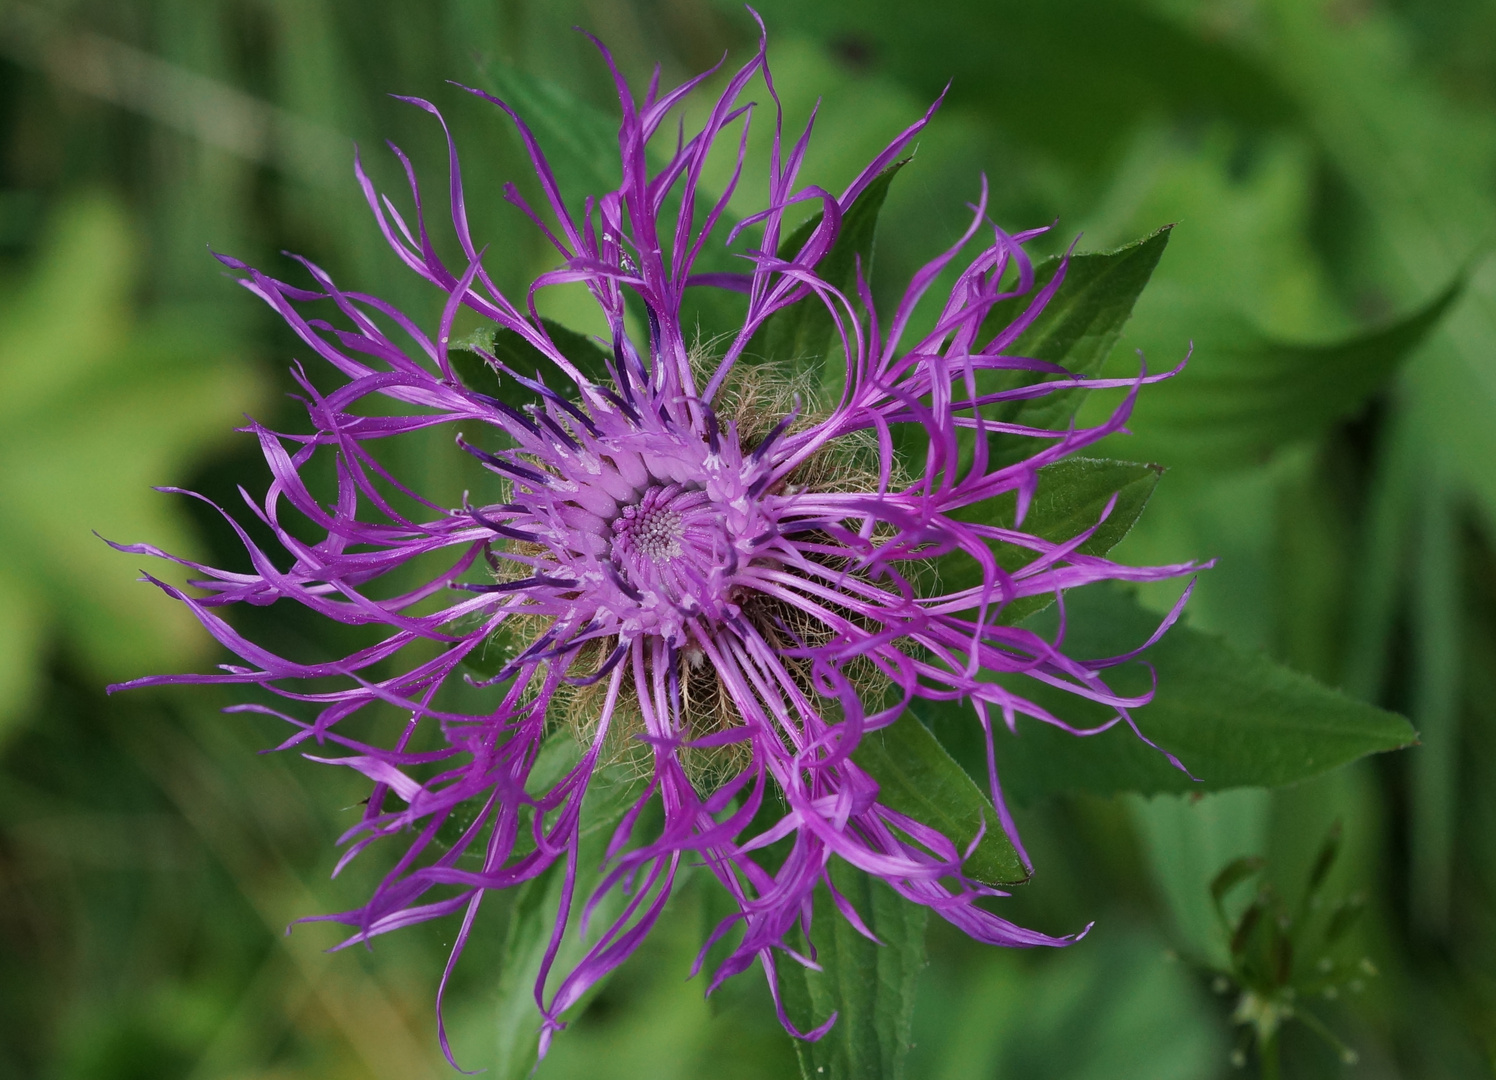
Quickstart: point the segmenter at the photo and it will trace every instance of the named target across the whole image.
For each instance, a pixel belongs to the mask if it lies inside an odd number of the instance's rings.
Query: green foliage
[[[579,214],[585,197],[616,188],[620,181],[617,144],[617,122],[614,116],[579,98],[554,79],[542,79],[494,58],[481,64],[483,87],[505,102],[530,130],[552,171],[566,207]],[[548,219],[550,207],[540,203],[532,205]],[[517,148],[523,145],[515,135]]]
[[[1146,692],[1156,677],[1154,701],[1132,712],[1143,734],[1180,759],[1197,781],[1172,766],[1161,752],[1146,745],[1123,723],[1102,734],[1079,738],[1031,719],[1021,719],[1016,737],[997,732],[997,756],[1006,791],[1019,803],[1030,803],[1056,792],[1118,793],[1199,792],[1246,786],[1278,787],[1312,777],[1368,754],[1408,746],[1416,734],[1404,718],[1354,700],[1266,657],[1237,650],[1219,637],[1178,625],[1141,656],[1141,663],[1119,671],[1110,681],[1120,693]],[[1072,656],[1097,658],[1122,654],[1145,642],[1160,620],[1119,588],[1096,586],[1067,595],[1065,648]],[[922,701],[915,710],[976,776],[981,743],[962,707]],[[1081,726],[1104,721],[1111,714],[1032,680],[1017,678],[1012,686],[1061,718]],[[1050,612],[1035,629],[1052,636],[1057,623]]]
[[[829,408],[841,392],[844,370],[829,361],[843,353],[829,302],[837,306],[837,315],[845,325],[847,313],[834,298],[811,294],[794,304],[771,315],[749,344],[747,353],[770,362],[783,362],[794,368],[823,371],[818,385]],[[866,280],[871,279],[877,221],[894,177],[909,161],[896,162],[872,179],[843,215],[837,237],[815,268],[818,275],[860,310],[857,288],[858,273]],[[780,242],[779,257],[790,260],[800,253],[824,218],[819,211]]]
[[[154,601],[122,571],[123,560],[92,533],[128,543],[145,539],[189,555],[195,547],[173,503],[150,487],[183,478],[191,460],[223,442],[233,422],[259,397],[255,376],[217,340],[203,318],[184,311],[137,320],[131,297],[137,241],[118,203],[96,195],[60,207],[40,252],[23,279],[0,286],[0,542],[7,554],[0,583],[0,734],[31,703],[49,634],[61,630],[79,649],[93,671],[115,680],[195,661],[204,653],[195,620],[174,604]]]
[[[1068,542],[1089,529],[1095,531],[1075,549],[1082,555],[1104,556],[1123,539],[1137,521],[1158,482],[1161,468],[1130,462],[1075,457],[1065,459],[1040,469],[1038,483],[1021,526],[1026,533],[1056,543]],[[966,556],[944,558],[940,564],[942,584],[949,588],[975,587],[981,583],[980,568]],[[1054,603],[1054,596],[1049,593],[1012,599],[997,617],[1003,625],[1012,625]],[[1011,491],[992,501],[987,522],[1003,527],[1017,526],[1017,493]],[[1033,557],[1032,549],[1009,544],[998,544],[993,553],[997,565],[1010,574],[1027,564]]]
[[[878,942],[867,939],[840,912],[823,889],[817,892],[814,917],[817,971],[808,970],[789,958],[780,959],[780,990],[790,1016],[802,1030],[811,1030],[835,1011],[839,1018],[829,1033],[817,1042],[796,1044],[804,1080],[858,1080],[871,1077],[899,1080],[905,1076],[904,1064],[910,1045],[917,975],[925,965],[924,939],[927,910],[902,900],[887,885],[837,860],[831,866],[832,884],[858,914]]]
[[[1348,958],[1341,944],[1366,907],[1364,897],[1354,896],[1326,904],[1320,894],[1341,847],[1341,825],[1337,822],[1324,839],[1297,905],[1289,906],[1269,884],[1263,884],[1245,905],[1229,915],[1223,902],[1231,892],[1263,870],[1266,864],[1262,858],[1238,858],[1224,867],[1212,882],[1211,890],[1220,930],[1228,942],[1229,959],[1215,981],[1218,993],[1239,993],[1232,1020],[1244,1029],[1233,1059],[1239,1068],[1246,1063],[1246,1049],[1251,1046],[1264,1078],[1279,1076],[1281,1028],[1296,1020],[1324,1039],[1344,1064],[1356,1064],[1359,1056],[1330,1030],[1305,1004],[1315,998],[1335,1000],[1343,988],[1358,995],[1376,970],[1369,958]]]
[[[1168,244],[1172,226],[1164,226],[1145,238],[1109,252],[1082,253],[1052,258],[1036,266],[1034,291],[994,306],[984,328],[994,332],[1020,319],[1039,290],[1051,283],[1064,264],[1065,275],[1052,299],[1006,352],[1056,363],[1080,379],[1097,376],[1111,353]],[[1036,427],[1063,428],[1087,394],[1079,389],[1010,402],[993,413],[998,419]],[[1011,453],[1032,445],[1030,440],[993,438]],[[1016,373],[1009,383],[1014,386],[1029,385],[1046,380]]]
[[[534,1069],[538,1036],[534,985],[552,938],[556,912],[562,900],[566,867],[564,857],[540,876],[499,901],[507,910],[507,930],[496,994],[496,1023],[499,1051],[495,1072],[506,1080],[520,1080]],[[643,791],[642,781],[623,764],[601,768],[588,790],[579,825],[580,844],[574,890],[570,899],[573,924],[557,950],[553,971],[565,976],[623,910],[629,899],[619,890],[613,890],[595,906],[586,935],[580,929],[580,912],[603,877],[600,872],[603,856],[619,822]],[[546,739],[531,775],[532,785],[538,792],[552,786],[581,759],[581,749],[569,732],[559,732]],[[588,1000],[602,990],[604,983],[590,989]],[[553,992],[560,979],[553,975],[548,988]],[[533,840],[519,847],[533,847]]]
[[[1418,348],[1460,296],[1465,282],[1463,274],[1421,308],[1386,326],[1332,344],[1310,345],[1272,340],[1239,315],[1223,314],[1201,318],[1199,332],[1214,344],[1202,348],[1182,375],[1150,389],[1138,406],[1136,424],[1144,435],[1142,452],[1168,462],[1186,461],[1196,465],[1243,465],[1263,462],[1282,447],[1322,438],[1333,426],[1363,411],[1369,398],[1384,389],[1411,353]]]
[[[497,396],[513,404],[524,404],[533,400],[533,394],[514,383],[512,379],[494,370],[476,350],[481,350],[495,358],[522,377],[534,379],[538,370],[543,379],[554,372],[554,364],[546,355],[515,331],[499,326],[487,326],[454,343],[448,356],[459,379],[470,388],[485,393],[493,393],[497,383]],[[542,318],[541,323],[560,352],[588,377],[598,382],[607,380],[606,355],[592,338],[569,329],[552,319]]]
[[[1216,1075],[1226,1057],[1225,1039],[1210,1020],[1212,1005],[1198,993],[1198,981],[1185,966],[1170,960],[1164,941],[1143,928],[1116,919],[1100,921],[1081,942],[1061,950],[1002,950],[972,963],[960,963],[963,951],[972,961],[970,946],[934,922],[930,934],[935,969],[923,980],[907,1074],[926,1080],[968,1080],[973,1077],[1039,1077],[1069,1080],[1193,1080]]]
[[[924,726],[908,715],[887,728],[865,735],[852,758],[880,784],[879,800],[892,809],[934,827],[964,848],[985,828],[981,842],[965,864],[965,871],[978,880],[991,884],[1018,884],[1028,879],[1029,872],[1004,833],[985,787],[979,787]]]
[[[999,909],[1021,921],[1098,927],[1074,949],[1017,954],[982,951],[931,928],[931,975],[913,985],[913,937],[892,932],[912,911],[848,885],[888,948],[849,938],[839,916],[818,909],[816,939],[846,979],[842,1020],[810,1066],[892,1076],[907,1038],[909,1075],[1124,1078],[1209,1076],[1226,1061],[1225,1026],[1182,967],[1159,958],[1186,883],[1210,926],[1213,878],[1237,855],[1268,856],[1258,878],[1288,897],[1316,876],[1318,826],[1344,816],[1347,838],[1321,894],[1374,886],[1377,903],[1322,906],[1326,942],[1366,940],[1397,974],[1369,1004],[1339,1001],[1376,1057],[1411,1075],[1487,1076],[1496,845],[1491,840],[1496,622],[1491,526],[1496,520],[1496,287],[1472,254],[1495,226],[1496,76],[1490,11],[1475,0],[1367,5],[1318,0],[900,4],[835,2],[764,7],[789,132],[826,91],[806,177],[832,190],[954,76],[951,99],[878,209],[878,287],[895,285],[960,231],[979,169],[991,177],[989,215],[1006,229],[1062,220],[1049,242],[1107,249],[1172,220],[1174,232],[1110,254],[1078,253],[1053,310],[1020,347],[1080,371],[1132,375],[1138,347],[1156,372],[1197,347],[1183,376],[1142,390],[1129,435],[1044,476],[1025,526],[1059,540],[1093,525],[1113,492],[1118,506],[1086,548],[1133,563],[1219,555],[1182,625],[1151,651],[1160,695],[1136,720],[1203,778],[1194,785],[1122,729],[1081,741],[1023,721],[1017,738],[998,732],[999,766],[1041,873]],[[0,521],[0,712],[11,716],[0,777],[7,984],[0,1076],[439,1076],[429,997],[450,924],[384,937],[372,955],[322,954],[335,938],[287,921],[364,895],[359,864],[329,885],[331,826],[354,821],[360,794],[289,758],[251,754],[282,735],[216,717],[217,697],[99,699],[102,677],[203,664],[199,634],[90,534],[194,547],[174,504],[145,486],[180,479],[233,504],[236,480],[262,486],[247,458],[227,466],[213,442],[257,396],[246,368],[211,358],[305,353],[237,294],[230,319],[200,304],[231,297],[202,250],[206,242],[278,273],[274,251],[289,247],[428,321],[441,302],[386,253],[346,175],[347,135],[408,215],[400,173],[376,148],[392,136],[416,159],[440,251],[443,150],[426,116],[383,95],[418,92],[442,106],[463,150],[468,204],[491,274],[514,290],[559,258],[497,194],[511,177],[537,202],[509,122],[442,81],[479,82],[517,105],[540,137],[570,206],[615,177],[613,91],[574,21],[603,32],[636,85],[661,58],[669,77],[750,48],[756,29],[734,4],[511,5],[452,0],[421,10],[384,1],[254,5],[176,0],[80,1],[44,41],[27,28],[51,21],[8,11],[0,214]],[[760,986],[737,979],[714,1017],[684,975],[702,936],[687,893],[658,936],[575,1020],[537,1076],[778,1078],[794,1068]],[[521,1062],[534,1034],[524,978],[552,881],[486,911],[449,997],[452,1033],[467,1067]],[[933,776],[955,793],[965,828],[989,812],[969,714],[923,717],[976,779],[958,784],[939,755],[879,776],[897,799]],[[226,154],[214,94],[178,109],[163,69],[208,79],[276,105],[257,158]],[[1157,620],[1117,594],[1068,596],[1069,640],[1098,654],[1138,645]],[[1400,721],[1291,674],[1294,667],[1414,718],[1424,745],[1399,759],[1311,774],[1410,737]],[[242,617],[316,656],[335,645],[278,605]],[[686,320],[710,340],[741,314],[688,291]],[[1332,1075],[1337,1067],[1286,1029],[1282,1047],[1290,1075]],[[1072,792],[1200,790],[1298,779],[1289,787],[1122,801]],[[1246,862],[1217,882],[1224,920],[1253,908]],[[1271,973],[1273,910],[1267,904],[1239,945]],[[1079,391],[1018,410],[1028,422],[1064,427]],[[462,490],[449,459],[423,445],[404,462]],[[209,559],[232,564],[238,547],[195,507]],[[123,42],[162,63],[119,67],[98,40]],[[542,312],[582,329],[560,288],[541,293]],[[14,208],[40,205],[57,225],[49,242]],[[827,1016],[832,989],[803,992],[807,1020]],[[118,194],[108,209],[77,194],[103,181]],[[118,207],[128,205],[150,247],[133,246]],[[745,175],[763,175],[766,147],[754,141]],[[774,359],[836,352],[788,343]],[[1461,294],[1427,295],[1470,269]],[[881,739],[919,735],[906,717]],[[1083,423],[1116,397],[1092,394]],[[1117,685],[1147,688],[1138,664]],[[758,210],[746,184],[732,210]]]

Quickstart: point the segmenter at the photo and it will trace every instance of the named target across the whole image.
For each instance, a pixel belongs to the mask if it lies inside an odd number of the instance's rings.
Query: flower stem
[[[1279,1050],[1278,1032],[1275,1030],[1259,1039],[1258,1052],[1261,1080],[1281,1080],[1281,1066]]]

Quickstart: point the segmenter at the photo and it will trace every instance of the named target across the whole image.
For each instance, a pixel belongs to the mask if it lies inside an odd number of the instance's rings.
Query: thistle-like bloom
[[[1115,724],[1148,699],[1111,692],[1102,672],[1127,658],[1073,660],[1054,642],[999,617],[1014,602],[1102,580],[1151,580],[1190,572],[1192,565],[1133,569],[1078,551],[1091,532],[1057,541],[1021,529],[1040,470],[1121,429],[1144,376],[1126,382],[1128,398],[1104,425],[1053,431],[997,422],[995,408],[1078,385],[1067,371],[1013,350],[1064,279],[1063,267],[1040,289],[1021,245],[1042,230],[1010,236],[986,221],[985,189],[964,236],[917,273],[894,309],[880,316],[859,267],[848,286],[825,275],[846,212],[905,151],[931,114],[903,132],[839,195],[797,181],[811,128],[788,146],[776,114],[766,209],[727,228],[727,202],[742,171],[753,106],[739,101],[756,78],[775,95],[762,39],[755,57],[728,81],[694,135],[665,122],[711,72],[662,95],[656,75],[641,103],[613,67],[621,107],[619,188],[567,207],[537,139],[509,106],[546,200],[543,215],[505,188],[561,255],[520,304],[495,287],[469,229],[455,148],[450,159],[450,216],[465,262],[449,267],[434,250],[409,162],[415,228],[355,169],[379,228],[403,263],[448,296],[435,336],[377,297],[346,291],[304,259],[314,287],[291,285],[224,257],[341,380],[325,394],[297,367],[312,432],[282,435],[252,423],[274,480],[253,513],[284,550],[267,552],[230,515],[253,567],[240,573],[190,563],[196,596],[156,581],[241,660],[216,674],[150,677],[133,683],[251,683],[296,704],[280,716],[296,730],[283,746],[341,748],[322,760],[363,773],[374,785],[344,862],[383,840],[399,853],[365,905],[334,916],[360,941],[427,918],[461,916],[449,974],[485,894],[533,879],[560,861],[564,895],[535,992],[543,1014],[542,1051],[569,1006],[634,950],[660,916],[684,860],[705,866],[737,904],[711,940],[732,943],[710,987],[758,961],[775,989],[775,962],[813,963],[796,945],[833,858],[847,861],[986,943],[1013,947],[1068,943],[1006,922],[984,905],[1002,892],[964,871],[969,844],[888,807],[852,754],[866,733],[895,723],[915,699],[966,702],[991,744],[993,719],[1064,723],[1010,688],[1017,672],[1112,708]],[[374,448],[437,425],[499,478],[493,498],[439,506],[393,476]],[[219,609],[286,601],[382,636],[340,660],[290,660],[238,633]],[[792,404],[796,356],[754,357],[769,320],[795,305],[822,305],[845,376],[821,406]],[[584,801],[604,769],[625,757],[641,779],[611,834],[599,886],[576,897]],[[578,348],[535,313],[536,290],[579,281],[591,292],[611,332]],[[747,311],[733,334],[703,346],[688,340],[681,308],[688,289],[728,290]],[[506,348],[473,347],[490,369],[465,382],[454,365],[453,325],[463,307],[489,321]],[[616,916],[570,971],[552,971],[563,937],[605,898]],[[565,727],[581,745],[579,761],[546,778],[536,765],[544,742]],[[737,171],[714,196],[701,183],[707,155],[721,138],[736,148]],[[928,333],[910,333],[917,305],[944,273],[954,277]],[[706,248],[739,240],[739,273],[692,273]],[[385,711],[404,717],[393,745],[376,745],[363,718]],[[319,457],[332,457],[336,494],[321,501],[306,476]],[[994,435],[1033,445],[1021,460],[995,461],[988,448]],[[995,304],[1030,297],[1009,326],[983,327]],[[1017,522],[999,526],[983,508],[1016,492]],[[972,568],[959,588],[926,569],[958,558]],[[999,826],[1018,842],[991,770]],[[787,242],[785,227],[816,210],[820,219]],[[672,145],[657,156],[647,147],[663,126]],[[543,357],[545,370],[520,369],[515,355]],[[121,549],[171,558],[146,544]]]

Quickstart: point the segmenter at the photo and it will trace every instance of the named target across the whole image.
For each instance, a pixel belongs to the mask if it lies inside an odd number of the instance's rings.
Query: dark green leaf
[[[1103,556],[1125,537],[1142,513],[1163,470],[1151,465],[1105,459],[1069,458],[1040,469],[1038,485],[1022,524],[1023,531],[1052,542],[1066,542],[1093,526],[1097,531],[1076,549],[1079,554]],[[981,584],[981,570],[974,561],[963,555],[947,557],[939,564],[942,586],[953,591]],[[982,522],[1005,527],[1016,526],[1017,492],[1008,492],[982,507]],[[1018,598],[1005,607],[998,620],[1009,626],[1053,604],[1052,594]],[[1014,572],[1034,559],[1033,549],[1004,544],[994,550],[995,561],[1005,571]],[[1101,516],[1114,495],[1117,502],[1103,523]]]
[[[1323,885],[1338,856],[1342,841],[1342,824],[1337,820],[1331,828],[1317,856],[1309,876],[1306,888],[1306,900],[1312,899]]]
[[[1317,775],[1367,754],[1408,746],[1417,736],[1404,718],[1355,700],[1261,654],[1238,651],[1219,637],[1179,625],[1141,657],[1157,671],[1157,694],[1151,704],[1132,711],[1141,731],[1161,747],[1175,753],[1200,781],[1191,780],[1121,724],[1102,734],[1080,739],[1028,718],[1020,718],[1017,737],[998,737],[997,752],[1006,794],[1022,805],[1064,790],[1108,795],[1118,792],[1199,792],[1246,786],[1277,787]],[[1161,617],[1142,609],[1130,594],[1114,586],[1094,586],[1067,593],[1066,653],[1081,658],[1114,657],[1147,639]],[[985,775],[982,736],[962,706],[922,701],[919,711],[943,744],[975,776]],[[1071,695],[1020,677],[1012,687],[1062,718],[1077,723],[1095,723],[1108,715]],[[1144,693],[1151,684],[1146,666],[1135,662],[1107,673],[1108,682],[1121,693]],[[1055,630],[1052,611],[1029,620],[1048,636]]]
[[[1334,908],[1324,934],[1326,944],[1334,944],[1344,937],[1359,920],[1366,909],[1365,897],[1355,896],[1338,903]]]
[[[1130,427],[1136,434],[1128,449],[1167,462],[1222,465],[1257,464],[1281,446],[1314,438],[1338,422],[1356,414],[1420,344],[1462,292],[1466,277],[1462,274],[1421,309],[1383,328],[1335,344],[1315,345],[1281,342],[1266,337],[1241,316],[1229,313],[1202,314],[1193,332],[1201,343],[1182,375],[1151,387],[1141,396]]]
[[[1221,904],[1227,894],[1239,884],[1259,872],[1265,866],[1265,860],[1259,856],[1246,856],[1235,859],[1216,875],[1211,884],[1211,894],[1217,905]]]
[[[1099,374],[1167,245],[1172,226],[1165,226],[1147,237],[1113,251],[1076,254],[1069,258],[1063,282],[1033,324],[1006,350],[1010,354],[1040,359],[1061,365],[1074,375],[1088,377]],[[1063,427],[1085,396],[1086,390],[1068,390],[1037,398],[1011,402],[991,412],[995,419],[1045,428]],[[1035,267],[1035,287],[1031,292],[996,305],[985,321],[986,332],[993,333],[1020,317],[1040,289],[1054,278],[1062,260],[1054,256]],[[993,442],[1004,459],[1020,452],[1019,447],[1030,453],[1032,440],[1015,436],[993,436]],[[1006,372],[1004,385],[1019,386],[1042,381],[1045,376]]]
[[[1002,829],[990,798],[915,717],[906,715],[889,727],[865,735],[852,759],[880,784],[880,801],[894,810],[936,828],[962,846],[972,841],[985,824],[985,835],[964,868],[974,877],[990,884],[1012,884],[1026,881],[1029,873]]]
[[[1266,909],[1263,901],[1257,899],[1244,911],[1232,935],[1229,946],[1231,954],[1235,957],[1240,957],[1245,953],[1255,931],[1261,923]]]
[[[805,1031],[820,1024],[834,1011],[839,1016],[834,1026],[819,1042],[796,1042],[804,1080],[895,1080],[904,1076],[904,1060],[911,1043],[911,1025],[918,973],[926,964],[924,942],[927,910],[900,897],[880,881],[836,859],[831,866],[833,885],[855,908],[882,945],[864,938],[837,910],[823,890],[817,890],[813,927],[819,972],[807,970],[789,958],[782,959],[779,974],[781,992],[792,1020]]]
[[[1275,924],[1270,949],[1270,959],[1274,980],[1279,987],[1288,985],[1292,977],[1294,951],[1291,938],[1281,925]]]
[[[832,246],[815,267],[819,277],[854,300],[858,260],[865,278],[871,278],[877,220],[892,180],[908,159],[890,166],[871,181],[842,216],[840,230]],[[822,300],[812,295],[772,315],[749,344],[748,352],[764,360],[792,362],[796,368],[820,366],[828,356],[839,351],[833,318]],[[787,259],[797,254],[823,219],[817,213],[781,243],[779,255]],[[821,391],[832,396],[840,393],[842,371],[825,368]]]
[[[518,333],[507,328],[489,325],[481,328],[460,341],[454,341],[449,355],[454,369],[465,385],[484,393],[492,393],[496,383],[502,388],[500,392],[527,402],[534,399],[534,395],[495,372],[475,350],[480,349],[494,356],[512,370],[530,379],[538,371],[544,374],[555,367],[547,356]],[[573,331],[550,319],[542,318],[542,325],[562,354],[594,381],[607,381],[606,354],[589,336]]]

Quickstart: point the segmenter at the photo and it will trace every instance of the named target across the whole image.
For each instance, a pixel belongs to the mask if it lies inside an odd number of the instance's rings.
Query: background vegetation
[[[1496,1061],[1496,386],[1496,270],[1485,260],[1496,221],[1496,8],[1484,0],[765,0],[773,64],[793,123],[824,95],[811,173],[834,188],[954,79],[949,101],[892,189],[880,226],[877,279],[887,289],[958,232],[984,170],[996,220],[1014,229],[1059,220],[1053,246],[1100,250],[1179,223],[1113,361],[1125,370],[1140,347],[1156,368],[1197,349],[1177,394],[1146,395],[1123,455],[1170,468],[1122,554],[1136,560],[1218,556],[1191,604],[1189,621],[1413,718],[1423,744],[1278,791],[1243,789],[1200,797],[1056,795],[1017,808],[1039,874],[1009,906],[1016,918],[1056,933],[1097,921],[1083,946],[1044,955],[981,950],[932,922],[907,1071],[912,1078],[1185,1078],[1230,1075],[1235,993],[1212,990],[1228,939],[1212,915],[1209,880],[1237,855],[1264,855],[1274,888],[1297,898],[1332,821],[1343,822],[1344,846],[1322,895],[1366,897],[1367,912],[1346,946],[1380,972],[1313,1007],[1361,1057],[1354,1067],[1301,1024],[1284,1036],[1288,1076],[1487,1077]],[[328,876],[359,791],[293,756],[258,756],[276,730],[216,711],[229,700],[206,690],[103,697],[105,681],[214,662],[204,637],[91,532],[235,560],[235,541],[194,505],[148,488],[177,483],[232,501],[234,483],[264,484],[256,448],[229,431],[242,411],[293,424],[285,367],[297,345],[269,313],[220,275],[207,246],[270,268],[288,248],[422,316],[440,308],[383,246],[350,176],[353,140],[384,187],[399,182],[381,139],[400,142],[435,186],[444,163],[438,128],[387,93],[420,94],[443,106],[462,149],[475,225],[507,287],[552,267],[551,256],[497,192],[523,169],[503,118],[444,82],[480,82],[503,64],[609,108],[606,72],[573,23],[604,36],[634,77],[658,59],[674,80],[751,46],[753,23],[736,5],[695,0],[85,0],[0,4],[0,957],[0,1077],[138,1079],[442,1077],[430,1003],[449,926],[387,937],[376,951],[325,955],[330,929],[282,930],[297,915],[347,908],[368,882]],[[687,889],[677,913],[556,1044],[539,1077],[787,1077],[797,1068],[754,974],[707,1002],[685,977],[712,899]],[[1351,411],[1316,408],[1291,377],[1309,350],[1405,316],[1463,279],[1455,306],[1401,370],[1366,376]],[[500,1003],[502,918],[469,951],[451,1007],[455,1046],[467,1067],[516,1068],[513,1034],[530,1022]],[[265,632],[306,637],[323,632],[290,612],[255,613]],[[1282,421],[1251,427],[1232,408],[1254,394]],[[453,484],[431,456],[432,486]]]

